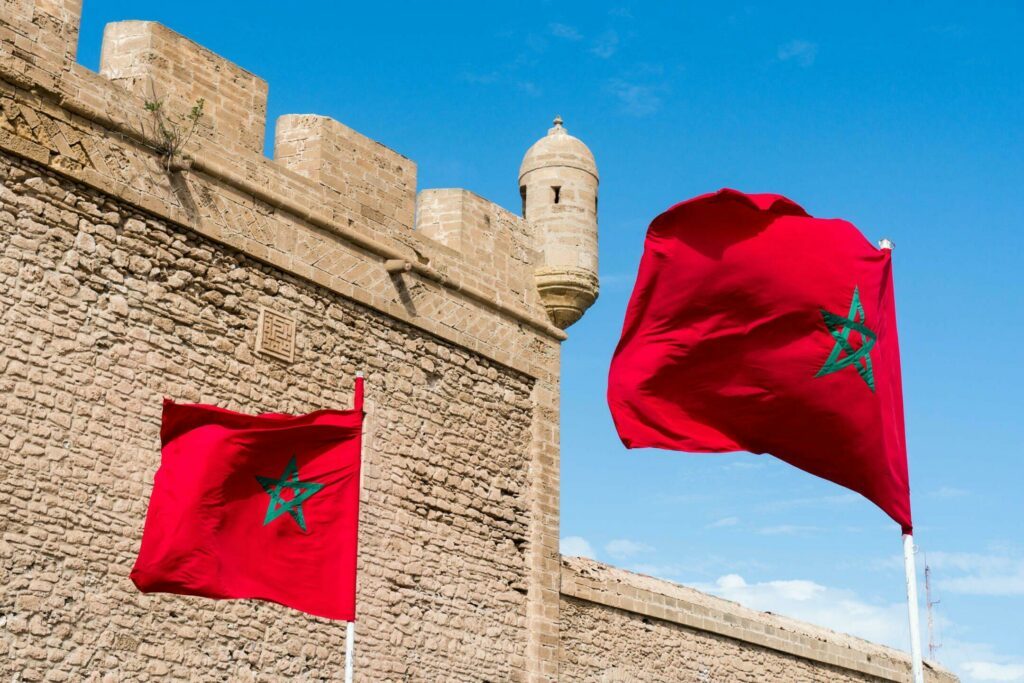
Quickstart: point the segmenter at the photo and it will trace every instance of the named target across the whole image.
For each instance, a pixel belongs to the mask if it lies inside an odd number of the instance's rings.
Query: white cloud
[[[997,576],[967,576],[939,581],[940,588],[953,593],[972,595],[1003,596],[1024,596],[1024,573],[1019,573],[1015,575]]]
[[[906,651],[909,644],[906,619],[906,602],[890,602],[868,599],[851,590],[823,585],[811,580],[796,579],[749,582],[738,573],[727,573],[709,583],[688,583],[694,588],[738,603],[752,609],[774,613],[849,634]],[[940,662],[959,674],[964,683],[1024,683],[1024,660],[1019,656],[1005,656],[988,643],[961,641],[951,637],[942,639]],[[1014,556],[955,553],[929,553],[928,558],[933,567],[985,571],[1005,568],[1020,560]],[[635,570],[670,578],[683,575],[691,568],[672,565],[640,565]],[[944,631],[953,632],[960,630],[939,612],[935,623]],[[927,623],[923,602],[921,624]]]
[[[861,598],[852,591],[829,587],[807,580],[778,580],[754,583],[749,583],[736,573],[719,577],[713,584],[694,584],[695,588],[739,603],[750,608],[779,614],[854,635],[877,643],[906,648],[905,603],[872,603]]]
[[[591,559],[596,559],[596,555],[592,547],[588,541],[582,537],[578,536],[568,536],[560,539],[559,551],[563,555],[585,557]]]
[[[616,53],[619,43],[619,36],[617,32],[613,30],[607,30],[596,38],[591,47],[590,52],[596,56],[603,59],[607,59],[611,57]]]
[[[792,60],[802,67],[809,67],[815,63],[818,50],[818,46],[814,43],[804,40],[792,40],[778,47],[777,52],[777,56],[780,61],[787,61]]]
[[[719,519],[707,525],[707,528],[721,528],[735,526],[739,523],[740,519],[736,516],[727,516]]]
[[[1024,664],[1003,664],[979,661],[970,661],[962,664],[963,669],[973,678],[979,681],[994,681],[1007,682],[1024,681]]]
[[[608,81],[605,87],[606,91],[618,99],[624,112],[634,116],[646,116],[659,110],[661,106],[661,100],[654,87],[616,78]]]
[[[944,665],[959,674],[963,683],[987,683],[993,681],[1024,681],[1024,660],[1019,656],[1005,656],[996,651],[991,644],[959,640],[954,638],[943,638],[939,658]]]
[[[614,539],[606,544],[604,548],[608,555],[615,560],[625,560],[639,554],[651,552],[655,549],[647,544],[627,539]]]
[[[549,32],[552,36],[572,41],[577,41],[582,40],[583,36],[579,32],[574,26],[558,23],[550,23],[548,27]]]
[[[1006,596],[1024,596],[1024,556],[1008,551],[1000,554],[994,553],[989,554],[936,552],[928,553],[927,560],[932,569],[936,587],[941,591],[971,595]]]
[[[943,486],[935,490],[929,492],[925,495],[931,498],[942,499],[953,499],[965,497],[971,494],[970,492],[964,489],[948,486]]]
[[[738,603],[752,609],[774,613],[849,634],[906,651],[909,645],[905,601],[887,602],[867,599],[850,590],[827,586],[808,580],[774,580],[750,583],[739,574],[729,573],[710,583],[690,583],[694,588]],[[959,674],[964,683],[1010,682],[1024,683],[1024,661],[1018,656],[1003,656],[989,644],[947,638],[943,640],[940,661]],[[955,626],[939,614],[937,623],[943,626],[943,630],[956,630]],[[652,569],[674,569],[653,565]],[[923,613],[921,624],[927,623]]]

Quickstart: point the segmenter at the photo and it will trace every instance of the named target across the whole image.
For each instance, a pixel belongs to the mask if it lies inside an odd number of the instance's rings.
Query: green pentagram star
[[[843,317],[821,309],[821,313],[829,332],[835,341],[833,349],[822,367],[814,377],[820,377],[839,371],[852,365],[871,390],[875,391],[875,385],[870,352],[876,342],[877,334],[866,326],[866,316],[859,294],[859,289],[855,287],[848,315]],[[858,332],[861,337],[861,347],[855,350],[849,339],[852,330]],[[843,353],[847,354],[840,358]]]
[[[256,478],[265,491],[271,497],[263,523],[264,527],[281,515],[287,512],[295,521],[303,532],[307,530],[301,504],[323,488],[324,484],[312,482],[300,481],[296,459],[293,455],[279,479],[257,476]],[[292,498],[288,500],[284,499],[281,494],[284,489],[291,489]]]

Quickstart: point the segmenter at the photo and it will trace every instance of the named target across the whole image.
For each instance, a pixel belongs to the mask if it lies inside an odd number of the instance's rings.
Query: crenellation
[[[328,117],[313,115],[284,115],[276,121],[274,159],[288,168],[323,186],[325,206],[338,216],[355,213],[390,231],[413,228],[416,199],[416,164],[406,157]]]
[[[82,5],[82,0],[6,0],[0,13],[0,63],[6,73],[20,77],[23,84],[54,88],[61,75],[76,58]]]
[[[500,234],[514,237],[500,244],[507,252],[477,252],[469,256],[414,229],[416,206],[416,166],[413,161],[327,117],[304,115],[281,116],[275,132],[275,161],[260,154],[267,84],[252,74],[154,22],[126,21],[107,26],[101,58],[101,76],[73,62],[63,64],[58,77],[39,85],[57,97],[58,136],[44,133],[48,126],[31,125],[32,134],[8,139],[9,144],[42,159],[48,146],[55,165],[156,213],[170,213],[195,227],[197,211],[206,233],[221,240],[238,228],[218,224],[229,219],[216,205],[215,195],[184,196],[182,190],[212,177],[230,193],[235,187],[267,204],[270,211],[257,211],[273,223],[275,210],[286,207],[298,216],[364,247],[365,240],[382,243],[382,261],[402,257],[414,265],[413,278],[424,277],[560,338],[565,337],[546,321],[531,268],[521,268],[520,264],[540,259],[532,224],[481,199]],[[175,116],[184,113],[201,96],[208,102],[200,134],[185,151],[180,163],[193,169],[185,183],[171,181],[152,153],[161,143],[146,135],[145,101],[155,93]],[[290,246],[303,243],[292,234],[264,233],[263,245],[246,239],[243,247],[258,257],[287,262],[290,268],[323,283],[322,262],[309,263],[304,256],[286,253]],[[124,144],[105,143],[95,136],[97,123]],[[338,272],[326,277],[345,291],[351,280]],[[18,86],[17,69],[4,69],[3,75]],[[495,262],[482,262],[481,253]]]
[[[100,62],[100,75],[148,100],[161,100],[171,116],[184,117],[200,98],[204,101],[204,114],[201,124],[216,143],[233,149],[262,153],[265,138],[268,85],[264,80],[188,39],[155,22],[141,21],[123,21],[108,24],[104,31]]]
[[[532,287],[525,287],[523,283],[530,283],[533,270],[540,257],[534,246],[534,234],[532,226],[521,217],[467,190],[461,189],[432,189],[419,192],[416,219],[416,231],[446,246],[459,253],[474,268],[481,279],[494,281],[498,297],[507,292],[516,300],[528,304],[537,300]]]

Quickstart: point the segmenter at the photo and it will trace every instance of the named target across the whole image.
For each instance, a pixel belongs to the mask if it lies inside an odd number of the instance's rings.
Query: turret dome
[[[546,136],[542,137],[529,148],[524,156],[519,173],[520,179],[528,172],[541,168],[558,167],[578,169],[592,175],[595,179],[599,178],[595,159],[588,147],[579,139],[569,134],[564,127],[561,117],[556,117]]]

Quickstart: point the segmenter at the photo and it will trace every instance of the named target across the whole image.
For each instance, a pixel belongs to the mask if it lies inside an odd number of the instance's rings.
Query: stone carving
[[[291,363],[294,358],[296,323],[294,319],[267,308],[261,308],[259,317],[256,349],[258,353],[262,353]]]

